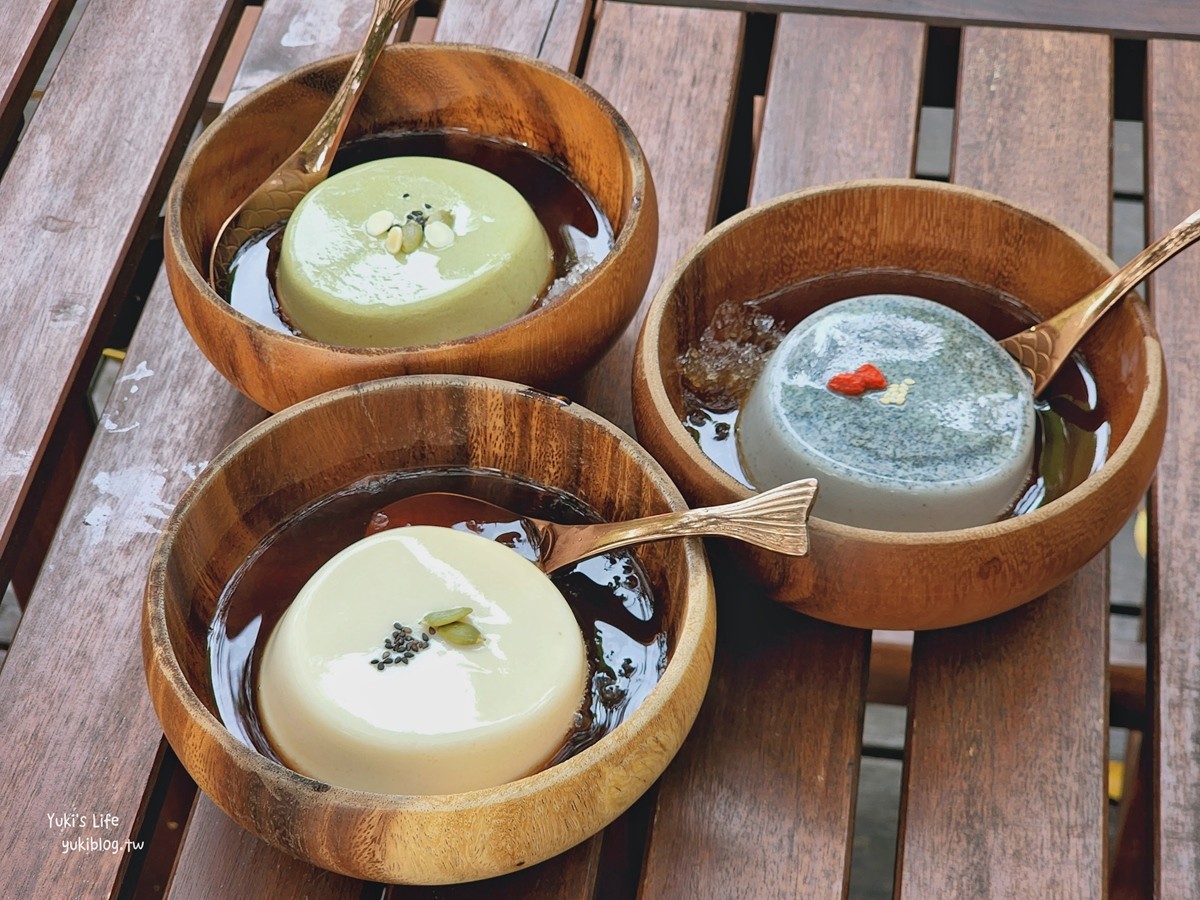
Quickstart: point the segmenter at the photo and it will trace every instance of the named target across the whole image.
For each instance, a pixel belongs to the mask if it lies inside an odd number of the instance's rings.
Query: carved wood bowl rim
[[[535,341],[548,342],[547,329],[569,333],[578,314],[586,311],[579,301],[603,297],[617,320],[601,332],[584,336],[561,333],[562,357],[571,358],[574,343],[594,345],[587,362],[593,362],[619,337],[633,317],[649,283],[658,243],[658,205],[649,163],[631,127],[613,105],[585,81],[546,62],[515,52],[479,45],[446,42],[426,44],[396,43],[383,48],[376,72],[410,57],[453,64],[454,59],[483,59],[529,71],[575,92],[583,103],[590,104],[612,129],[621,150],[620,168],[628,182],[623,223],[609,219],[614,231],[614,247],[597,265],[551,300],[500,326],[456,339],[399,348],[343,346],[270,328],[241,313],[220,297],[207,280],[207,251],[216,233],[205,233],[197,254],[190,251],[183,199],[198,161],[226,136],[224,128],[286,87],[328,81],[333,88],[352,59],[353,53],[335,55],[292,70],[260,86],[220,114],[186,151],[168,193],[164,221],[164,250],[168,278],[175,302],[193,339],[208,358],[237,388],[271,412],[314,394],[297,395],[285,385],[253,386],[244,382],[285,382],[288,374],[259,372],[247,379],[232,371],[219,344],[223,335],[208,333],[214,322],[225,336],[234,335],[252,349],[279,347],[275,354],[323,360],[328,366],[372,367],[370,378],[449,371],[510,379],[547,387],[581,373],[584,366],[575,364],[555,378],[545,378],[541,370],[558,362],[554,355],[540,367],[512,358],[530,355],[521,348]],[[365,379],[348,377],[322,385],[324,391]],[[509,360],[493,370],[491,356],[509,356]],[[360,110],[371,96],[372,86],[368,83]],[[473,355],[474,361],[461,366],[457,360]],[[518,349],[505,351],[505,341],[511,341]]]
[[[660,286],[648,308],[635,353],[634,418],[640,440],[666,468],[693,505],[727,502],[752,496],[757,493],[739,482],[703,453],[676,413],[664,382],[664,322],[675,313],[682,280],[689,271],[704,266],[708,257],[729,234],[756,228],[763,217],[800,208],[808,201],[847,192],[869,197],[887,193],[952,197],[998,208],[1015,222],[1030,223],[1057,233],[1094,261],[1106,277],[1118,267],[1099,247],[1075,231],[1014,201],[966,186],[914,179],[878,178],[832,183],[788,193],[744,210],[706,233],[682,258]],[[1132,309],[1132,319],[1140,331],[1145,362],[1145,386],[1125,436],[1099,469],[1063,496],[1027,514],[964,529],[927,532],[892,532],[845,525],[813,515],[809,523],[814,545],[808,557],[788,562],[782,556],[766,564],[797,569],[818,564],[824,547],[872,547],[896,554],[950,549],[978,542],[1001,543],[1033,531],[1051,535],[1055,524],[1072,519],[1115,490],[1135,472],[1145,473],[1139,494],[1145,491],[1162,447],[1168,394],[1162,352],[1147,306],[1139,301]],[[914,619],[890,613],[868,614],[861,608],[842,609],[836,595],[820,601],[793,595],[794,582],[782,586],[780,577],[763,577],[765,552],[734,548],[749,570],[765,582],[777,600],[820,618],[855,627],[916,630],[962,624],[1005,611],[1042,594],[1025,592],[989,601],[987,614],[961,617],[948,610],[923,609]],[[1080,565],[1105,546],[1123,523],[1123,519],[1079,561]],[[880,575],[880,590],[892,586]],[[810,593],[820,593],[819,584]]]
[[[671,558],[680,564],[681,596],[667,600],[675,622],[668,664],[658,684],[626,720],[592,746],[556,765],[501,786],[454,794],[419,796],[386,795],[331,786],[296,773],[237,740],[199,697],[177,656],[167,620],[167,583],[172,554],[189,552],[180,546],[182,525],[214,492],[228,501],[224,486],[214,487],[231,461],[271,441],[273,434],[320,410],[338,406],[350,409],[365,395],[391,396],[398,391],[459,391],[492,400],[498,395],[607,433],[667,511],[687,509],[686,501],[656,461],[624,432],[584,407],[518,384],[475,376],[415,375],[383,379],[331,391],[295,405],[250,429],[216,456],[185,491],[165,525],[151,562],[143,601],[142,651],[149,692],[169,743],[202,790],[243,827],[289,854],[350,876],[394,883],[445,884],[491,877],[534,864],[566,850],[600,830],[636,800],[663,771],[683,741],[699,709],[711,670],[715,633],[715,600],[707,558],[699,538],[682,538]],[[572,820],[563,827],[505,834],[502,848],[480,860],[431,861],[410,843],[398,852],[398,833],[412,843],[425,827],[440,836],[478,815],[493,815],[508,823],[525,822],[546,809],[569,809]],[[625,786],[603,799],[594,797],[593,785],[610,786],[615,776]],[[316,836],[323,824],[348,833]],[[403,439],[411,444],[422,436],[415,429]],[[186,627],[194,632],[199,625],[191,615]],[[611,484],[614,498],[621,495],[622,485]],[[608,780],[594,781],[596,773],[608,771]],[[366,859],[353,858],[366,846]],[[242,792],[256,795],[244,803]]]

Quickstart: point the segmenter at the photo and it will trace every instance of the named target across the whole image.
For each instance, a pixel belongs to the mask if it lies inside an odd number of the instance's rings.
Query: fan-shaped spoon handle
[[[1049,319],[1000,341],[1001,346],[1032,376],[1034,396],[1039,396],[1092,326],[1120,299],[1161,265],[1200,238],[1200,211],[1199,209],[1164,234],[1106,280],[1071,306]]]
[[[817,492],[816,479],[806,479],[787,484],[734,503],[654,516],[630,521],[583,526],[556,526],[548,523],[544,533],[541,562],[544,571],[549,572],[596,554],[633,544],[686,536],[723,536],[747,542],[766,549],[790,555],[806,555],[809,547],[807,525],[810,509]]]

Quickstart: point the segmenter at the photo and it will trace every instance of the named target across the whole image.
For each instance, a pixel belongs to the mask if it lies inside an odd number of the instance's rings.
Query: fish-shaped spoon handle
[[[215,237],[209,260],[209,282],[218,293],[225,291],[230,266],[239,248],[258,233],[289,217],[305,194],[326,178],[347,125],[377,59],[399,19],[416,0],[375,0],[374,10],[367,34],[330,105],[309,135],[295,152],[280,164],[274,172],[247,197],[227,219]]]
[[[539,566],[548,573],[591,556],[633,544],[687,536],[724,536],[788,555],[806,555],[809,547],[807,523],[810,509],[817,492],[817,480],[804,479],[763,492],[744,500],[728,504],[657,515],[629,521],[586,525],[564,525],[528,518],[539,530],[541,537]]]
[[[1091,327],[1120,299],[1161,265],[1200,238],[1200,210],[1197,210],[1156,240],[1106,280],[1071,306],[1049,319],[1000,341],[1001,346],[1032,376],[1034,397],[1039,396]]]

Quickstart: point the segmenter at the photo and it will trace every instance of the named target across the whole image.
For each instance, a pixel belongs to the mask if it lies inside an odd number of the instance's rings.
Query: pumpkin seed
[[[472,612],[472,608],[468,607],[458,607],[429,613],[421,621],[432,627],[437,628],[459,621],[463,619]]]
[[[460,621],[455,621],[442,626],[440,633],[445,639],[451,643],[462,646],[470,646],[480,643],[483,637],[479,630],[468,622]]]

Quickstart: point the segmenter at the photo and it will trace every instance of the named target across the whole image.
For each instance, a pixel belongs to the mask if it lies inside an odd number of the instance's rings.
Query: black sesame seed
[[[400,630],[401,630],[403,634],[408,635],[412,633],[412,628],[407,626],[402,626]]]
[[[380,662],[381,663],[378,663],[376,667],[379,671],[383,671],[386,667],[384,663]]]
[[[393,625],[393,629],[398,630],[400,630],[403,626],[398,622],[394,622]]]
[[[424,207],[427,210],[431,210],[432,208],[430,204],[426,203],[425,202]]]
[[[400,661],[402,664],[407,666],[409,664],[409,660],[406,658],[401,658]]]
[[[369,661],[373,665],[378,665],[380,661],[378,658],[374,658]]]
[[[402,199],[406,199],[410,197],[410,193],[405,193],[402,195]]]
[[[413,651],[409,651],[404,653],[402,658],[406,660],[411,659],[415,655]]]
[[[429,634],[436,634],[437,632],[437,628],[430,625],[429,630]]]
[[[421,634],[421,641],[426,642],[428,641],[428,635],[424,630]]]
[[[427,638],[417,643],[417,647],[422,650],[428,648],[429,643]]]
[[[389,658],[392,654],[390,650],[385,650],[382,655],[382,658],[385,660]]]
[[[389,639],[385,639],[384,644],[385,648],[389,649],[393,649],[393,641]]]

